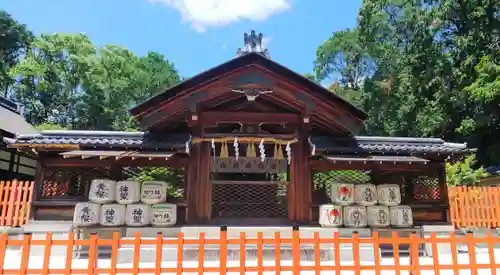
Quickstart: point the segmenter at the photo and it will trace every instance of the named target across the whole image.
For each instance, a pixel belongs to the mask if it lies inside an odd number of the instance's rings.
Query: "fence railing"
[[[500,187],[477,187],[479,186],[465,187],[461,186],[459,187],[450,187],[448,191],[449,196],[450,214],[451,221],[456,228],[496,228],[500,227]]]
[[[23,226],[28,220],[30,215],[32,195],[33,193],[33,181],[0,181],[0,200],[1,206],[0,226],[15,226],[13,227]]]
[[[158,232],[156,238],[143,239],[138,232],[132,239],[120,239],[119,234],[115,232],[111,239],[101,239],[95,234],[91,234],[89,239],[78,241],[73,233],[65,240],[55,239],[49,232],[44,240],[34,240],[31,235],[25,235],[23,240],[9,240],[5,234],[0,237],[0,274],[133,274],[194,273],[201,274],[213,272],[218,274],[255,272],[262,275],[264,271],[279,274],[283,272],[319,274],[339,274],[346,273],[359,275],[368,273],[378,275],[389,271],[398,274],[420,274],[429,271],[437,275],[446,270],[459,274],[460,270],[475,274],[495,274],[500,267],[495,258],[495,246],[500,245],[500,238],[490,235],[480,238],[469,235],[461,237],[451,234],[446,237],[437,237],[434,232],[428,237],[420,237],[414,234],[404,238],[393,231],[392,236],[382,237],[376,232],[369,238],[360,237],[355,233],[352,237],[346,238],[339,237],[338,232],[327,238],[314,231],[313,238],[302,238],[296,229],[287,237],[283,237],[277,231],[272,238],[264,238],[262,233],[257,233],[257,237],[249,238],[242,232],[238,238],[228,238],[227,232],[222,229],[218,238],[206,238],[204,233],[200,233],[198,238],[185,238],[182,232],[175,238],[167,238]],[[127,263],[119,263],[118,259],[121,249],[128,245],[133,256]],[[220,251],[217,261],[205,260],[205,253],[208,247],[215,247]],[[73,259],[74,247],[87,247],[88,259]],[[194,245],[197,255],[196,260],[183,259],[185,250]],[[367,246],[371,247],[368,251],[373,256],[371,261],[362,261],[360,249]],[[61,246],[67,250],[65,257],[52,256],[51,252],[55,246]],[[305,245],[313,249],[313,259],[304,260],[301,255]],[[98,257],[99,249],[104,246],[111,247],[110,255],[103,259]],[[256,247],[256,260],[249,261],[246,254],[248,246]],[[418,249],[423,245],[431,246],[432,256],[422,256]],[[392,256],[383,256],[378,252],[383,245],[392,247]],[[331,259],[323,260],[320,251],[326,247],[331,251]],[[36,246],[42,246],[43,254],[36,258],[30,250]],[[287,261],[281,258],[283,249],[291,249],[291,259]],[[167,247],[175,248],[169,262],[163,254]],[[239,257],[235,259],[228,259],[229,249],[239,251]],[[148,249],[149,264],[143,262],[144,249]],[[463,244],[467,251],[459,254],[456,248]],[[271,249],[272,255],[264,258],[264,248]],[[352,260],[343,260],[344,253],[352,253]],[[479,244],[485,244],[485,250],[475,250]],[[443,253],[443,246],[449,247],[449,253]],[[22,250],[12,250],[16,246]]]

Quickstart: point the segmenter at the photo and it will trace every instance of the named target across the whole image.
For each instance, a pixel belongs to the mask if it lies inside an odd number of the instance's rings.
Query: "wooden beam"
[[[187,162],[187,158],[182,156],[175,156],[167,160],[161,158],[157,158],[150,160],[147,158],[140,158],[133,160],[129,158],[125,159],[105,159],[101,160],[97,159],[77,159],[49,158],[45,159],[44,163],[46,167],[69,167],[73,166],[80,167],[110,167],[116,165],[123,167],[132,167],[136,166],[141,167],[161,167],[165,166],[176,167],[183,167]]]
[[[211,111],[209,112],[204,112],[202,115],[202,124],[207,125],[212,125],[216,123],[227,122],[257,123],[261,123],[263,122],[271,124],[280,124],[295,123],[299,120],[299,116],[295,114],[281,113],[269,113],[247,112],[215,112]]]

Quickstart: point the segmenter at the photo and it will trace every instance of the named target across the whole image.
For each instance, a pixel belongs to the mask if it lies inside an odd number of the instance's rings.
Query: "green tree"
[[[4,11],[0,11],[0,88],[3,92],[3,94],[6,98],[10,86],[13,82],[13,80],[7,72],[18,63],[20,56],[26,53],[26,51],[33,39],[33,34],[29,31],[25,25],[19,23],[12,18],[11,15]]]
[[[499,115],[497,87],[500,21],[500,2],[475,0],[468,1],[454,0],[439,1],[435,0],[364,0],[358,16],[358,24],[355,29],[336,32],[324,43],[318,47],[315,69],[319,77],[329,78],[340,76],[340,84],[334,91],[346,97],[353,96],[350,100],[368,112],[369,117],[366,123],[366,134],[422,137],[435,136],[454,141],[467,142],[472,147],[478,147],[478,164],[488,165],[500,162],[500,145],[496,138],[500,134],[498,119]],[[362,81],[348,82],[360,74]],[[353,94],[351,86],[360,92]],[[354,83],[360,83],[358,88]]]
[[[80,34],[73,35],[56,33],[51,35],[42,35],[35,39],[26,55],[10,72],[10,76],[17,80],[11,88],[13,98],[18,102],[24,105],[26,118],[32,124],[52,123],[71,128],[75,116],[73,107],[81,93],[81,89],[84,78],[90,67],[89,58],[95,54],[95,49],[86,35]]]
[[[447,185],[457,186],[462,185],[469,186],[473,185],[477,183],[479,179],[486,177],[489,175],[482,166],[477,169],[473,168],[477,162],[475,155],[471,155],[464,158],[460,161],[453,163],[447,163],[446,165]]]

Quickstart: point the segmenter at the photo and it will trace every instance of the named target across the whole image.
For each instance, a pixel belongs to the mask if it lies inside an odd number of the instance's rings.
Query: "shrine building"
[[[449,222],[445,167],[445,162],[469,153],[466,144],[452,143],[436,138],[358,136],[368,115],[344,99],[305,77],[272,60],[268,51],[262,47],[262,34],[245,34],[244,47],[239,49],[235,58],[181,82],[132,108],[130,112],[140,126],[139,132],[104,131],[44,131],[3,138],[9,147],[22,152],[36,153],[37,159],[32,213],[35,220],[71,220],[76,203],[87,200],[90,182],[96,178],[108,178],[114,180],[137,179],[141,168],[150,168],[151,175],[163,170],[162,179],[169,183],[168,202],[177,204],[177,225],[255,225],[318,224],[319,206],[329,202],[328,189],[332,182],[355,183],[396,184],[400,187],[402,204],[412,207],[414,224],[445,224]]]

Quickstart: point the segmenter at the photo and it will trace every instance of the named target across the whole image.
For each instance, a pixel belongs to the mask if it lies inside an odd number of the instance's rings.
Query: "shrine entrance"
[[[282,224],[288,222],[288,198],[287,161],[284,159],[267,159],[263,161],[259,158],[246,157],[238,158],[231,157],[229,158],[218,158],[214,159],[212,167],[212,192],[211,213],[212,223],[243,224]]]

